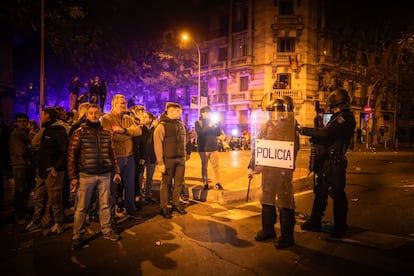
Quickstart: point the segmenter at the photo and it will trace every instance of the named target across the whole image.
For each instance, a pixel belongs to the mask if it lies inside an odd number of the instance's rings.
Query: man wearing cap
[[[172,210],[182,214],[186,214],[184,207],[180,205],[180,196],[184,183],[185,165],[185,161],[189,159],[191,151],[187,141],[187,129],[180,119],[182,112],[182,108],[180,104],[172,102],[168,102],[164,113],[160,116],[160,121],[154,131],[154,149],[156,157],[156,163],[159,170],[162,174],[160,189],[160,199],[161,215],[165,218],[172,218]],[[168,200],[171,189],[172,191],[172,208],[168,208]],[[172,184],[174,188],[170,189]]]
[[[220,127],[211,121],[210,117],[211,111],[210,107],[207,106],[200,109],[200,119],[195,122],[195,130],[198,136],[198,151],[201,159],[202,167],[202,178],[204,185],[204,189],[208,190],[208,177],[207,175],[208,161],[209,159],[214,171],[215,189],[222,190],[223,188],[220,183],[219,174],[219,167],[218,148],[217,137],[220,136]]]

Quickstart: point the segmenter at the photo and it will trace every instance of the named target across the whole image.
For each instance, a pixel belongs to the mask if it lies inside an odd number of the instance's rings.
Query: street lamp
[[[198,91],[197,101],[198,117],[200,116],[201,96],[201,79],[200,81],[201,76],[200,72],[201,66],[201,55],[199,46],[197,42],[191,37],[187,34],[182,34],[181,38],[185,41],[191,40],[194,44],[196,47],[198,55],[198,84],[197,93]]]

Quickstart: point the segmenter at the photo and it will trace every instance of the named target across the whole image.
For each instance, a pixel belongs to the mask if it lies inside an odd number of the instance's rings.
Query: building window
[[[228,16],[221,16],[220,19],[220,24],[219,22],[220,26],[220,36],[228,35],[228,25],[229,19],[228,21]]]
[[[200,62],[201,66],[206,65],[208,65],[208,52],[202,52],[200,58]]]
[[[208,96],[208,82],[204,81],[201,81],[200,86],[200,92],[201,96]]]
[[[368,58],[366,53],[362,53],[361,58],[361,65],[367,67],[368,65]]]
[[[241,77],[240,78],[240,92],[248,91],[248,76],[243,76]]]
[[[227,81],[226,79],[222,79],[220,80],[219,81],[218,94],[226,94],[227,92]]]
[[[219,52],[218,61],[223,61],[227,60],[227,47],[221,47],[220,49],[219,47]]]
[[[247,56],[247,40],[245,35],[244,35],[240,37],[233,38],[233,58],[235,58]]]
[[[273,85],[273,89],[289,89],[291,88],[290,81],[290,74],[278,74],[276,79]]]
[[[279,4],[279,14],[282,15],[292,15],[294,14],[293,9],[293,0],[280,0]]]
[[[233,4],[232,11],[232,32],[239,32],[247,29],[248,21],[248,10],[247,1],[237,1]]]
[[[279,38],[278,41],[278,52],[295,52],[295,38],[291,38],[289,37],[287,38]]]

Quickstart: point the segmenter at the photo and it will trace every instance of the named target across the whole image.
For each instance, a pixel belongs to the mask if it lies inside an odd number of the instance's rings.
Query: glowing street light
[[[198,93],[197,100],[198,116],[200,116],[201,100],[201,79],[200,81],[201,76],[200,72],[201,64],[201,55],[199,46],[197,42],[191,37],[187,34],[182,34],[181,38],[185,41],[191,40],[194,44],[196,47],[198,55],[198,87],[197,91]]]

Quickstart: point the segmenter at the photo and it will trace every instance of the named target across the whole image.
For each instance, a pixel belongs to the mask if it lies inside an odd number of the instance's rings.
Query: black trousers
[[[325,160],[321,170],[317,172],[317,176],[314,190],[315,196],[312,209],[311,220],[315,223],[320,223],[327,206],[329,193],[333,199],[334,226],[340,229],[345,229],[347,226],[348,200],[345,192],[347,160],[344,158],[341,163],[330,159]]]

